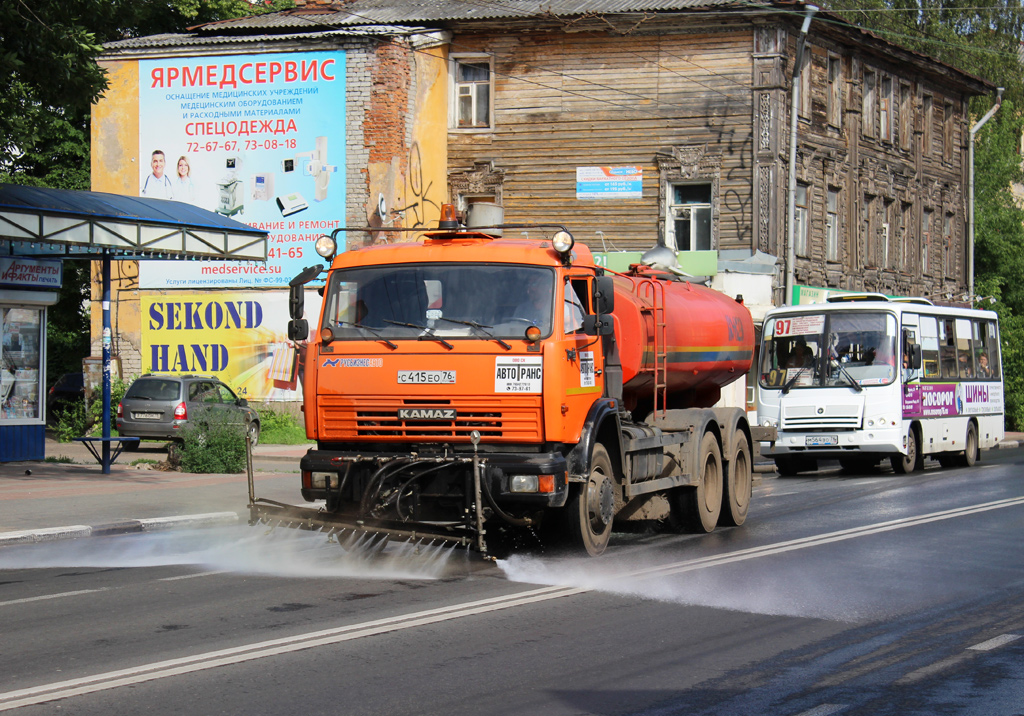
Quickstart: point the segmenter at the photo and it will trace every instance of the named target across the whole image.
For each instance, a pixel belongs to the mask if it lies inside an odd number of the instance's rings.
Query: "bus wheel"
[[[746,518],[752,491],[752,466],[749,446],[745,433],[741,430],[737,430],[733,438],[734,454],[728,465],[726,477],[724,483],[724,494],[720,521],[726,525],[738,526],[743,524]]]
[[[574,491],[567,505],[568,515],[569,536],[574,546],[581,548],[591,556],[598,556],[604,552],[610,540],[615,504],[615,483],[611,460],[604,446],[596,443],[591,458],[591,469],[587,482]]]
[[[686,489],[679,494],[684,525],[688,531],[699,533],[709,533],[716,527],[722,510],[723,480],[721,453],[716,436],[708,431],[703,437],[700,446],[699,460],[697,466],[697,487]]]
[[[897,454],[890,457],[890,461],[893,471],[898,474],[909,474],[916,470],[919,460],[918,455],[919,451],[917,433],[915,429],[911,428],[908,434],[907,443],[907,451],[905,455]]]
[[[977,462],[979,454],[979,443],[977,433],[977,429],[974,423],[969,423],[965,443],[965,448],[963,456],[961,459],[961,464],[967,467],[971,467]]]

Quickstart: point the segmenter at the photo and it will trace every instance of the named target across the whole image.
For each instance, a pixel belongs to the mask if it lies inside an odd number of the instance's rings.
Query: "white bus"
[[[1004,402],[997,314],[990,311],[939,307],[924,299],[890,299],[880,294],[848,294],[830,298],[827,304],[793,306],[771,310],[765,317],[758,373],[758,417],[762,425],[776,427],[779,435],[769,454],[784,477],[817,469],[818,459],[838,460],[845,470],[869,469],[887,456],[895,472],[906,473],[923,469],[925,456],[936,457],[942,466],[975,464],[981,449],[991,448],[1004,437]]]

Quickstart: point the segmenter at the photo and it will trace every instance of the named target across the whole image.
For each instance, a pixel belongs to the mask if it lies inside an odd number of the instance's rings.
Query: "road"
[[[0,707],[20,714],[344,714],[348,715],[615,714],[749,714],[781,716],[964,714],[1015,716],[1024,712],[1024,485],[1021,470],[1024,451],[996,450],[974,469],[940,469],[930,463],[925,473],[848,475],[833,470],[786,480],[767,476],[758,483],[748,525],[704,535],[616,534],[611,551],[597,561],[554,555],[521,556],[492,566],[456,552],[389,553],[379,562],[346,561],[341,549],[313,535],[237,527],[92,539],[0,549]]]

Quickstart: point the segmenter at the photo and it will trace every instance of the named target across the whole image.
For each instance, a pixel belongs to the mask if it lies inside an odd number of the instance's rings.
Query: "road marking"
[[[44,595],[0,602],[0,606],[4,606],[28,603],[40,601],[60,598],[94,593],[108,591],[109,588],[104,588],[80,590],[61,593]]]
[[[452,620],[586,593],[593,590],[576,587],[550,586],[507,595],[299,635],[261,642],[60,682],[0,694],[0,711],[7,710],[209,669]],[[854,528],[710,557],[702,558],[630,572],[630,576],[645,577],[674,574],[802,549],[1023,504],[1024,496]]]
[[[1012,642],[1020,638],[1020,635],[1010,634],[1004,634],[978,644],[968,647],[968,650],[979,651],[986,651],[991,650]]]
[[[823,704],[814,708],[799,713],[795,716],[829,716],[847,708],[847,704]]]
[[[201,572],[159,579],[156,581],[174,581],[190,579],[194,578],[219,575],[228,573],[228,570],[219,570],[217,571],[213,571]]]

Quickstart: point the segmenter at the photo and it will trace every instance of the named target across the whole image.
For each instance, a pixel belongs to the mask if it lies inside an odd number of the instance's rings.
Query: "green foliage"
[[[116,416],[117,408],[129,386],[131,381],[127,382],[118,377],[113,377],[111,381],[110,416],[110,435],[117,435],[116,428]],[[101,433],[102,429],[103,401],[101,388],[95,392],[92,402],[89,407],[89,424],[95,426],[93,432]]]
[[[191,424],[182,431],[180,447],[175,452],[174,460],[180,463],[180,468],[183,472],[196,473],[238,473],[244,471],[246,466],[245,437],[243,426],[218,415],[201,424],[197,423]]]
[[[71,442],[74,438],[84,436],[89,426],[86,407],[83,403],[77,402],[64,409],[57,411],[53,428],[58,441],[64,443]]]
[[[59,463],[70,464],[75,462],[70,456],[47,456],[44,458],[44,462],[55,463]]]
[[[293,445],[311,442],[306,436],[305,427],[294,416],[287,412],[277,410],[264,403],[258,410],[261,426],[260,444],[282,444]]]

